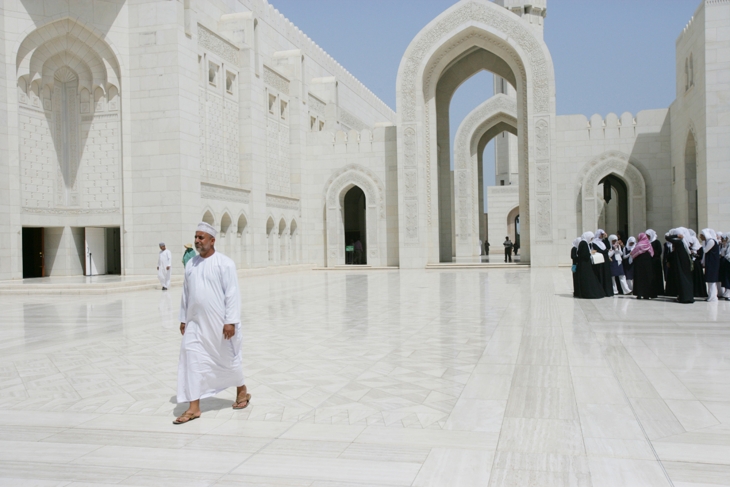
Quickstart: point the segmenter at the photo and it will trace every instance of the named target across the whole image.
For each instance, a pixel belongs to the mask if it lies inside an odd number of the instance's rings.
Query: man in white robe
[[[206,223],[200,223],[195,235],[195,247],[199,254],[188,261],[185,271],[180,313],[180,330],[183,336],[180,352],[178,374],[177,403],[189,402],[189,407],[186,412],[175,420],[173,424],[182,424],[201,417],[200,399],[213,396],[230,387],[237,386],[237,396],[232,408],[241,410],[248,406],[251,396],[247,392],[242,369],[242,337],[240,319],[240,299],[237,274],[234,261],[214,249],[216,230]]]
[[[160,252],[158,258],[157,271],[158,269],[158,278],[164,291],[169,289],[171,277],[171,265],[172,261],[171,252],[166,249],[165,243],[159,243]]]

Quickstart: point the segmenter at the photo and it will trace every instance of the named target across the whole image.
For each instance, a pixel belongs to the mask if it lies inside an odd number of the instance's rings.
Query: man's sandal
[[[173,422],[174,425],[184,424],[199,418],[202,416],[200,414],[196,416],[195,416],[191,413],[189,414],[187,413],[186,413],[181,416],[175,419]]]
[[[237,396],[236,402],[233,404],[232,408],[237,410],[244,409],[250,404],[251,394],[246,394],[245,398],[241,399],[240,400]],[[245,402],[245,405],[242,406],[240,405]]]

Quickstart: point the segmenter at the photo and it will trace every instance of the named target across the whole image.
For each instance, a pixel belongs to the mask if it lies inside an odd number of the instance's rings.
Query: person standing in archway
[[[171,265],[172,261],[171,256],[171,252],[167,249],[164,242],[160,242],[159,245],[160,251],[158,257],[158,262],[157,266],[158,276],[163,291],[167,291],[170,285],[171,277]]]
[[[217,231],[210,225],[203,222],[198,225],[195,235],[195,246],[199,253],[186,265],[180,312],[180,330],[183,337],[181,344],[178,369],[177,403],[189,402],[189,408],[172,423],[183,424],[201,417],[200,400],[214,395],[230,387],[237,387],[237,394],[233,409],[244,409],[249,405],[251,397],[247,392],[242,367],[242,333],[240,319],[240,297],[235,263],[231,259],[215,250],[215,238]]]
[[[357,265],[361,265],[362,263],[363,246],[359,238],[355,241],[354,246],[354,264]]]
[[[512,262],[512,250],[514,245],[509,236],[506,236],[506,240],[503,243],[505,255],[505,262]]]

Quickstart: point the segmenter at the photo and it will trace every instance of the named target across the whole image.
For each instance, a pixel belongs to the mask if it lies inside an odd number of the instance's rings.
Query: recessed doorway
[[[45,276],[44,241],[44,233],[43,228],[37,227],[22,227],[22,234],[23,270],[23,278],[36,278]]]
[[[353,250],[346,253],[346,264],[361,264],[363,265],[367,263],[366,253],[366,197],[361,188],[354,186],[345,194],[344,201],[344,219],[345,241],[346,249],[353,246]],[[362,251],[356,250],[358,240],[362,247]]]

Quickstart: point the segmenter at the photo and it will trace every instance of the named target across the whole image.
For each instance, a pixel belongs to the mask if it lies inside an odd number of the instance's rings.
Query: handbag
[[[597,253],[591,255],[591,260],[593,265],[596,265],[605,263],[604,255],[601,253],[597,252]]]

